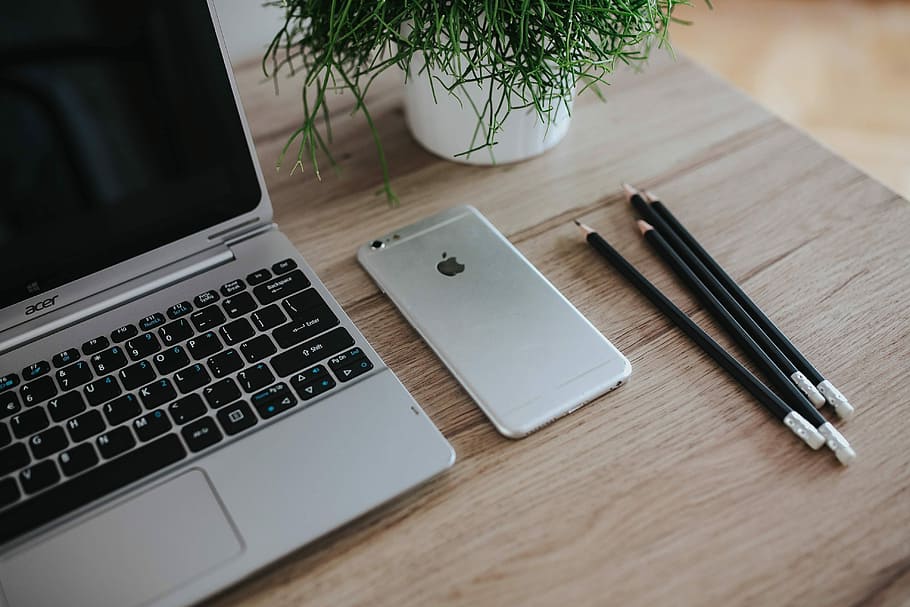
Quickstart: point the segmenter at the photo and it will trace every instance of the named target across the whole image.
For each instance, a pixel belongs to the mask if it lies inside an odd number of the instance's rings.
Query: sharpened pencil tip
[[[574,222],[579,228],[585,237],[590,234],[594,233],[594,229],[586,225],[575,219]]]
[[[643,220],[637,220],[637,224],[643,236],[649,231],[654,230],[653,226],[647,222]]]
[[[623,183],[622,186],[627,198],[627,200],[631,200],[632,196],[639,194],[639,190],[627,183]]]

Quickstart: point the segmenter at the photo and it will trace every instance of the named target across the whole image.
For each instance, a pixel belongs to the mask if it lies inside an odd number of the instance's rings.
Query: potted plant
[[[371,82],[389,68],[399,68],[404,72],[406,122],[417,141],[437,155],[457,161],[478,164],[512,162],[535,156],[559,142],[568,130],[574,96],[592,90],[599,95],[597,87],[618,64],[637,64],[646,59],[654,43],[663,43],[674,8],[685,0],[414,0],[358,2],[353,0],[273,0],[268,4],[284,8],[285,21],[269,47],[263,65],[267,75],[276,78],[283,71],[303,74],[303,117],[278,159],[280,167],[292,153],[295,170],[308,162],[319,176],[318,154],[330,158],[331,131],[326,103],[329,94],[338,90],[349,91],[355,98],[354,112],[361,112],[373,134],[383,172],[387,196],[393,200],[387,163],[366,99]]]

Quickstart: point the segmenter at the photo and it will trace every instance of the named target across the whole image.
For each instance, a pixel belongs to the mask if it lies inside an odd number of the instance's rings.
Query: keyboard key
[[[89,405],[96,406],[112,399],[120,395],[122,391],[117,381],[112,375],[109,375],[86,385],[84,392]]]
[[[29,438],[28,443],[33,455],[34,459],[42,459],[65,449],[69,444],[64,430],[58,426],[54,426]]]
[[[109,425],[114,426],[121,424],[141,414],[142,410],[138,400],[134,395],[129,393],[121,396],[104,405],[103,410]]]
[[[161,327],[158,332],[162,342],[166,346],[173,346],[193,336],[194,332],[192,327],[185,317]]]
[[[283,298],[303,290],[310,286],[310,282],[299,269],[274,279],[253,289],[253,293],[262,305],[266,305]]]
[[[58,383],[64,392],[82,385],[91,381],[93,376],[90,368],[87,362],[83,361],[78,362],[57,371],[56,375]]]
[[[197,308],[202,308],[218,301],[220,298],[217,292],[211,290],[203,293],[195,297],[194,302]]]
[[[26,406],[33,406],[50,398],[57,394],[57,389],[51,377],[45,376],[25,384],[20,390],[20,395],[23,402]]]
[[[111,338],[114,342],[119,343],[132,338],[138,335],[138,329],[133,325],[129,324],[115,330],[111,334]]]
[[[193,308],[188,301],[184,301],[170,307],[166,312],[168,318],[173,320],[185,315],[191,312]]]
[[[286,273],[292,270],[297,268],[297,264],[294,260],[289,258],[282,261],[276,263],[272,265],[271,269],[274,274],[278,275]]]
[[[254,288],[253,293],[262,305],[266,305],[289,296],[310,286],[310,282],[299,269],[291,272]]]
[[[133,421],[132,425],[134,430],[140,441],[147,442],[160,436],[172,428],[172,424],[163,410],[160,409],[149,413]]]
[[[263,268],[252,273],[247,276],[246,280],[248,284],[252,286],[259,284],[268,280],[272,277],[268,270]]]
[[[330,377],[325,377],[306,383],[295,382],[299,375],[291,379],[291,384],[301,399],[305,401],[313,398],[331,389],[336,386],[335,380]]]
[[[32,460],[24,444],[18,443],[0,450],[0,476],[6,475],[27,465]]]
[[[251,402],[263,419],[268,419],[296,405],[297,401],[286,384],[280,383],[272,386],[255,394],[251,398]]]
[[[16,413],[22,408],[15,392],[8,392],[6,393],[0,394],[0,419],[4,419]]]
[[[20,492],[16,483],[12,478],[0,480],[0,508],[5,507],[17,501],[20,496]]]
[[[267,366],[263,362],[240,372],[237,377],[238,382],[245,392],[250,393],[260,389],[266,386],[274,381],[274,376]]]
[[[25,492],[29,494],[35,493],[53,485],[60,480],[60,475],[53,461],[43,461],[35,465],[20,472],[19,479]]]
[[[145,333],[137,337],[129,340],[125,345],[128,352],[133,361],[137,361],[157,352],[162,348],[157,338],[152,333]]]
[[[223,296],[228,297],[235,295],[240,292],[246,289],[245,283],[241,279],[237,279],[223,285],[220,289],[220,291]]]
[[[101,415],[98,411],[91,410],[77,417],[70,419],[65,424],[72,440],[75,443],[81,442],[104,431],[106,427]]]
[[[364,358],[364,354],[361,348],[357,347],[346,352],[340,353],[332,357],[327,361],[330,368],[334,371],[343,367],[345,367],[352,363],[356,359]]]
[[[30,365],[22,370],[22,375],[24,380],[27,381],[35,379],[49,372],[51,368],[50,364],[46,361],[40,361]]]
[[[304,400],[308,400],[333,388],[336,384],[334,380],[328,373],[327,369],[322,365],[321,364],[296,374],[289,379],[290,383],[299,396]]]
[[[221,432],[213,419],[209,417],[205,417],[184,427],[181,433],[189,448],[193,452],[198,452],[215,444],[222,440],[223,436]]]
[[[252,296],[247,292],[243,292],[225,299],[222,306],[227,314],[230,318],[237,318],[256,309],[257,305]]]
[[[64,452],[59,456],[58,461],[64,474],[68,476],[72,476],[80,473],[92,467],[98,463],[99,459],[93,446],[89,442],[76,446]]]
[[[115,346],[111,348],[95,354],[91,357],[90,361],[95,371],[99,375],[104,375],[110,373],[127,365],[128,361],[123,349],[119,346]]]
[[[9,429],[5,423],[0,423],[0,447],[5,447],[12,442],[12,436]]]
[[[241,401],[224,408],[218,412],[216,416],[225,433],[230,436],[238,433],[255,425],[258,421],[255,415],[247,404]]]
[[[273,304],[255,312],[251,317],[252,323],[261,331],[267,331],[285,322],[286,317],[277,304]]]
[[[131,390],[154,380],[156,376],[155,370],[150,362],[143,360],[119,371],[119,377],[125,389]]]
[[[201,397],[197,394],[191,394],[169,405],[168,409],[171,416],[176,424],[181,425],[200,417],[206,413],[207,408]]]
[[[176,390],[168,379],[161,379],[146,386],[138,392],[146,409],[154,409],[176,398],[177,394]]]
[[[354,345],[354,340],[345,328],[340,327],[318,337],[305,342],[288,351],[273,357],[270,361],[272,366],[280,377],[284,377],[316,362],[339,352]]]
[[[10,374],[0,377],[0,393],[4,392],[13,388],[19,384],[19,377],[15,374]]]
[[[49,421],[44,410],[40,408],[34,408],[28,409],[10,418],[10,426],[16,438],[23,438],[49,427]]]
[[[72,391],[61,395],[53,399],[48,402],[47,409],[53,421],[60,422],[70,418],[82,412],[86,409],[86,404],[81,394],[77,391]]]
[[[223,377],[241,369],[244,365],[243,360],[236,350],[230,349],[215,355],[207,360],[207,364],[213,375],[217,378]]]
[[[82,352],[86,355],[91,355],[107,348],[110,344],[109,340],[104,335],[85,342],[82,346]]]
[[[192,314],[190,318],[197,331],[201,333],[215,328],[224,323],[226,319],[220,308],[216,306],[210,306]]]
[[[147,332],[164,324],[166,320],[163,314],[159,313],[155,313],[145,317],[138,322],[140,330]]]
[[[211,382],[211,378],[204,365],[200,363],[196,363],[178,372],[174,376],[174,382],[181,393],[185,394],[193,391]]]
[[[299,319],[309,314],[310,311],[316,309],[324,309],[328,307],[326,303],[315,289],[307,289],[289,297],[282,302],[282,306],[292,319]]]
[[[278,350],[267,335],[262,335],[242,344],[238,349],[248,363],[254,363],[275,353]]]
[[[163,375],[169,374],[187,365],[190,361],[186,351],[183,347],[178,345],[164,350],[156,354],[153,358],[156,367],[159,373]]]
[[[277,328],[273,331],[272,336],[282,348],[288,348],[313,337],[335,326],[340,322],[324,303],[320,308],[311,308],[290,322]]]
[[[365,358],[355,361],[346,367],[338,369],[333,369],[335,374],[341,382],[347,382],[367,372],[373,368],[373,364],[368,359]]]
[[[72,348],[59,353],[52,357],[53,365],[58,368],[65,366],[79,359],[80,355],[79,351],[74,348]]]
[[[202,393],[211,408],[216,409],[224,406],[240,398],[241,394],[240,390],[236,383],[233,379],[226,378],[205,388]]]
[[[107,459],[117,456],[135,446],[136,442],[127,426],[122,426],[98,437],[96,441],[99,450],[102,456]]]
[[[223,346],[217,336],[213,331],[208,331],[195,338],[188,341],[186,345],[189,352],[193,359],[198,360],[202,358],[208,357],[221,350]]]
[[[44,524],[54,520],[116,490],[166,467],[184,458],[187,453],[176,435],[171,434],[137,449],[112,462],[101,465],[30,500],[0,513],[0,545],[20,536]]]
[[[221,327],[219,330],[226,344],[233,345],[249,338],[255,334],[255,330],[248,320],[243,317]]]

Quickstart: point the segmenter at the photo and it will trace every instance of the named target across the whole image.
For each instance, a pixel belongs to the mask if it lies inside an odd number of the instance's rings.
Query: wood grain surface
[[[383,137],[401,205],[391,209],[377,193],[382,181],[370,138],[361,118],[349,119],[350,97],[332,98],[338,171],[324,170],[321,184],[308,172],[274,171],[275,158],[299,117],[297,82],[283,82],[279,97],[254,65],[238,69],[239,82],[279,223],[455,448],[459,458],[453,470],[296,553],[210,602],[212,606],[385,605],[901,605],[910,602],[910,381],[906,380],[910,354],[910,205],[901,198],[684,59],[658,58],[642,74],[617,74],[604,102],[582,96],[568,138],[550,153],[525,163],[489,168],[459,166],[430,156],[409,137],[402,114],[398,74],[377,82],[370,107]],[[634,364],[631,383],[520,442],[502,438],[359,266],[354,250],[371,237],[460,202],[476,205]],[[844,470],[828,451],[813,453],[768,415],[584,244],[570,220],[576,216],[593,226],[708,330],[733,347],[641,240],[619,189],[623,180],[653,189],[804,352],[858,406],[855,419],[839,425],[860,454],[856,465]]]

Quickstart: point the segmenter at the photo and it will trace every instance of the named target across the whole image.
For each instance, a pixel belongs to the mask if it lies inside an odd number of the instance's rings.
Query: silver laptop
[[[190,605],[451,466],[455,452],[348,318],[303,258],[272,222],[272,211],[210,5],[204,0],[133,3],[87,0],[48,3],[6,2],[0,10],[0,542],[0,607]]]

